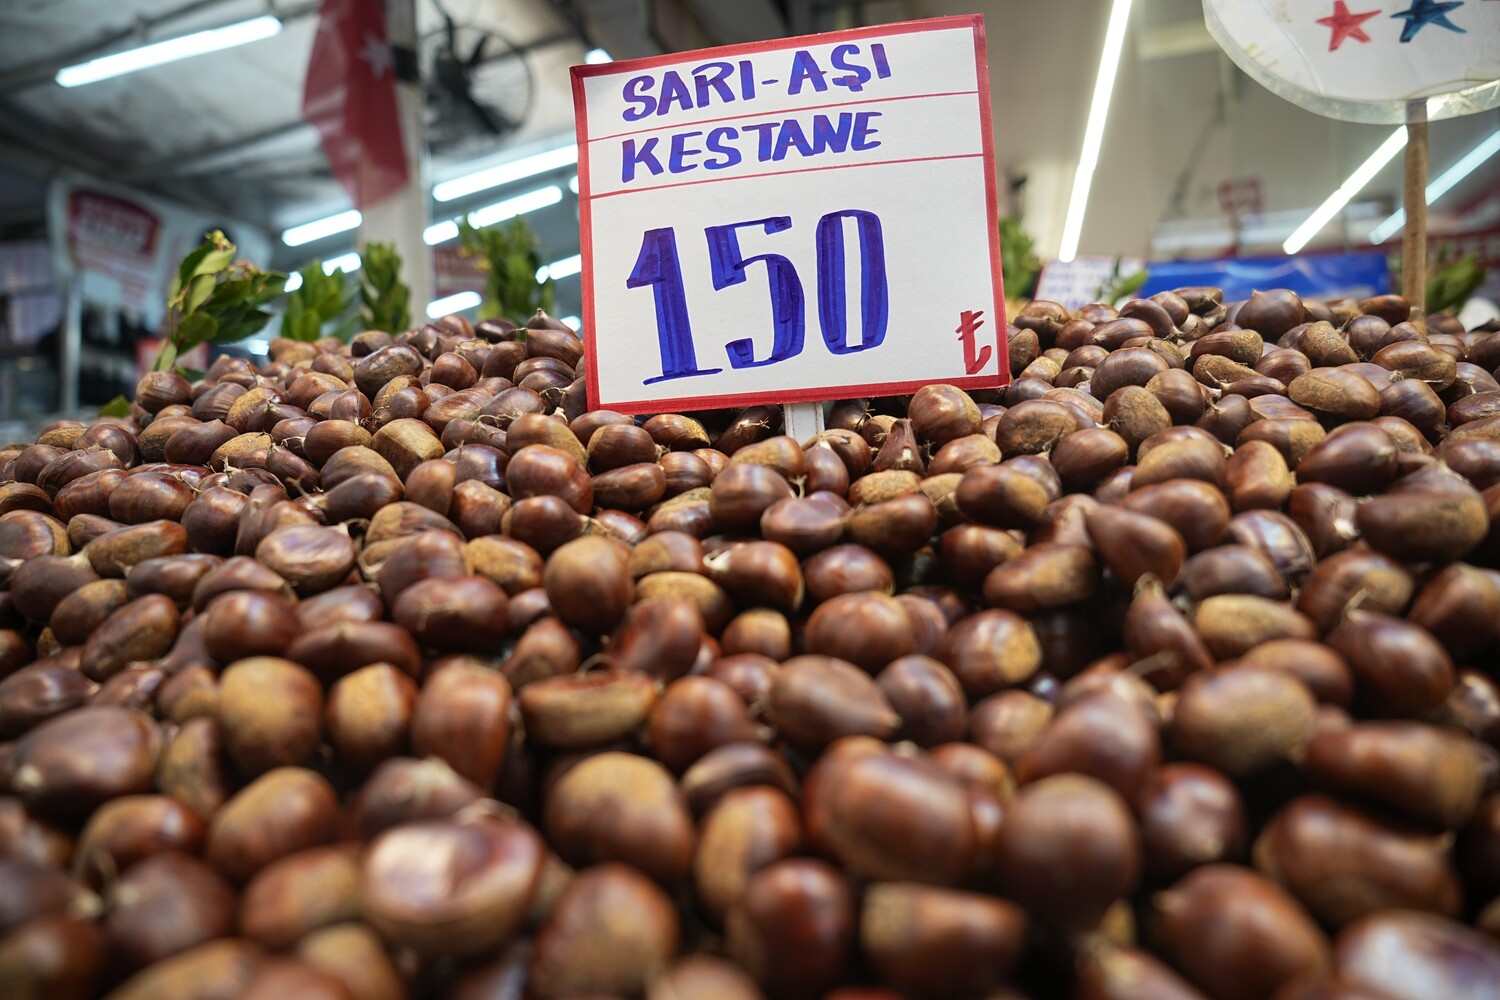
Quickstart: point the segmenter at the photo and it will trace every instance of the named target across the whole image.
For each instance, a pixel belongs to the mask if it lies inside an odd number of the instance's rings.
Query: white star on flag
[[[390,47],[372,34],[367,33],[359,55],[360,59],[368,64],[373,76],[378,79],[392,72],[394,62]]]

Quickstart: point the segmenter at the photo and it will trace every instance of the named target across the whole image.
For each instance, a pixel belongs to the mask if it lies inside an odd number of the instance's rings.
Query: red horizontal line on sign
[[[777,51],[787,51],[819,45],[832,45],[830,35],[845,40],[861,38],[959,30],[982,31],[982,14],[943,16],[893,24],[878,24],[832,32],[761,40],[715,47],[708,51],[721,58]],[[685,56],[695,54],[691,51],[686,53],[673,53],[603,64],[570,66],[570,74],[579,78],[625,74],[639,70],[680,64],[686,61]]]
[[[953,91],[878,98],[861,99],[786,109],[772,109],[742,113],[688,122],[676,122],[589,138],[589,144],[650,132],[681,128],[692,125],[702,125],[747,118],[795,114],[803,112],[860,105],[929,98],[976,94],[978,90]]]
[[[976,153],[907,158],[804,168],[781,171],[773,171],[724,177],[715,177],[633,189],[629,189],[589,195],[588,200],[595,200],[629,194],[645,193],[687,186],[813,172],[885,165],[963,159],[984,157],[983,151]]]
[[[675,398],[602,401],[597,407],[590,399],[590,406],[595,409],[606,408],[629,414],[677,412],[769,403],[813,402],[857,396],[908,395],[927,384],[947,384],[963,389],[999,388],[1009,384],[1008,371],[1001,373],[998,360],[996,369],[992,374],[946,378],[931,378],[894,382],[868,382],[837,386],[817,386],[808,388]]]

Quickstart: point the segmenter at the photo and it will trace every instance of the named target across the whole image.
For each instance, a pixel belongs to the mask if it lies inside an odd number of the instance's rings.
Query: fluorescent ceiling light
[[[495,187],[568,166],[577,163],[578,153],[576,143],[568,145],[483,170],[434,185],[433,196],[439,202],[449,201]]]
[[[287,229],[282,233],[282,240],[286,245],[295,247],[339,233],[356,229],[362,224],[362,214],[357,210],[352,209],[337,214]]]
[[[1097,163],[1133,0],[1113,0],[1099,69],[1087,122],[1083,145],[1066,216],[1059,256],[1059,261],[1068,262],[1076,257],[1093,176]]]
[[[562,189],[553,185],[477,209],[468,215],[470,225],[480,228],[556,204],[562,200]],[[457,238],[460,229],[456,220],[447,220],[428,227],[424,230],[424,242],[428,245],[436,245]]]
[[[554,280],[561,278],[579,274],[581,270],[581,255],[575,255],[553,262],[538,269],[536,279],[539,283],[550,278]]]
[[[481,303],[483,297],[476,291],[464,291],[434,301],[427,306],[427,314],[429,318],[436,318],[475,307]]]
[[[458,223],[452,219],[431,225],[425,229],[423,235],[424,243],[430,246],[446,242],[459,236]]]
[[[585,63],[590,64],[602,64],[614,61],[612,56],[603,48],[593,48],[585,53]]]
[[[472,211],[468,217],[471,225],[478,227],[488,226],[511,218],[557,204],[562,200],[563,195],[560,187],[552,185]]]
[[[1407,127],[1401,125],[1350,176],[1345,182],[1296,229],[1283,245],[1284,252],[1290,255],[1298,252],[1330,221],[1342,210],[1347,203],[1367,185],[1382,168],[1404,148],[1407,142]]]
[[[358,253],[350,252],[331,259],[323,263],[322,268],[325,273],[330,275],[337,271],[342,271],[348,273],[359,270],[363,266]],[[302,274],[295,271],[289,275],[283,290],[289,292],[299,289],[303,284]]]
[[[1426,203],[1430,206],[1486,161],[1500,151],[1500,130],[1497,130],[1427,186],[1425,194]],[[1380,244],[1393,235],[1405,225],[1406,214],[1403,207],[1385,220],[1371,232],[1369,239],[1372,244]]]
[[[274,16],[266,15],[220,28],[202,31],[137,47],[64,68],[55,73],[55,81],[61,86],[71,88],[123,75],[147,68],[229,48],[274,36],[282,29],[282,22]]]
[[[337,271],[350,272],[358,271],[362,265],[361,258],[357,252],[349,252],[325,261],[322,266],[325,274],[331,275]]]

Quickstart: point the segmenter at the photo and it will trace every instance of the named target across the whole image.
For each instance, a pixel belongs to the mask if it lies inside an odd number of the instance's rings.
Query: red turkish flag
[[[406,183],[409,173],[402,138],[395,85],[394,60],[387,36],[382,0],[321,0],[320,21],[307,72],[302,105],[303,118],[316,127],[335,176],[351,195],[357,208],[363,209],[392,195]]]

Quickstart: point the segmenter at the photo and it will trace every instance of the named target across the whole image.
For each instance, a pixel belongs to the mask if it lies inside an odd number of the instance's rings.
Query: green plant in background
[[[1022,228],[1019,220],[1011,215],[1000,220],[999,227],[1004,288],[1006,296],[1011,299],[1029,299],[1034,293],[1037,280],[1042,268],[1042,262],[1034,251],[1035,241]]]
[[[171,288],[163,334],[164,343],[153,364],[153,371],[171,370],[178,356],[202,343],[232,343],[242,340],[261,330],[272,318],[265,308],[283,293],[287,275],[275,271],[263,272],[245,260],[235,261],[236,247],[218,230],[207,235],[203,243],[183,259]]]
[[[404,332],[411,326],[410,290],[400,279],[402,260],[393,244],[367,242],[361,250],[362,266],[359,279],[361,304],[360,319],[364,329],[382,331],[393,334]]]
[[[1430,269],[1424,293],[1424,312],[1430,314],[1442,312],[1456,315],[1484,282],[1488,270],[1479,264],[1477,255],[1473,254],[1451,261],[1451,247],[1445,246],[1440,250]],[[1388,258],[1392,289],[1398,292],[1404,287],[1401,256],[1393,253]]]
[[[189,379],[202,378],[202,372],[176,366],[177,357],[204,343],[235,343],[261,330],[273,316],[265,308],[283,293],[287,275],[273,271],[262,271],[246,261],[234,259],[238,248],[219,230],[206,234],[203,243],[185,256],[170,287],[162,333],[163,343],[153,363],[152,371],[176,370]],[[121,395],[100,409],[101,416],[128,416],[131,402]]]
[[[320,260],[314,260],[298,271],[303,283],[287,294],[281,326],[281,335],[293,340],[311,342],[321,338],[327,325],[347,315],[358,292],[342,270],[327,275]],[[346,340],[353,334],[358,321],[353,317],[348,317],[331,331],[330,335]]]
[[[498,225],[480,228],[472,226],[465,220],[459,223],[462,256],[479,257],[478,265],[485,273],[485,299],[480,308],[480,318],[505,317],[522,322],[538,310],[552,311],[554,290],[552,280],[537,281],[536,274],[542,265],[535,234],[525,220],[518,217]]]
[[[1142,269],[1129,274],[1122,274],[1120,269],[1121,259],[1117,257],[1114,262],[1111,277],[1101,284],[1095,295],[1095,301],[1112,305],[1120,301],[1134,296],[1145,284],[1149,277],[1149,271]]]
[[[1429,276],[1425,291],[1425,308],[1428,313],[1446,312],[1456,315],[1483,283],[1487,272],[1479,263],[1477,255],[1471,254],[1449,263],[1449,247],[1444,247],[1440,252],[1433,271]]]

